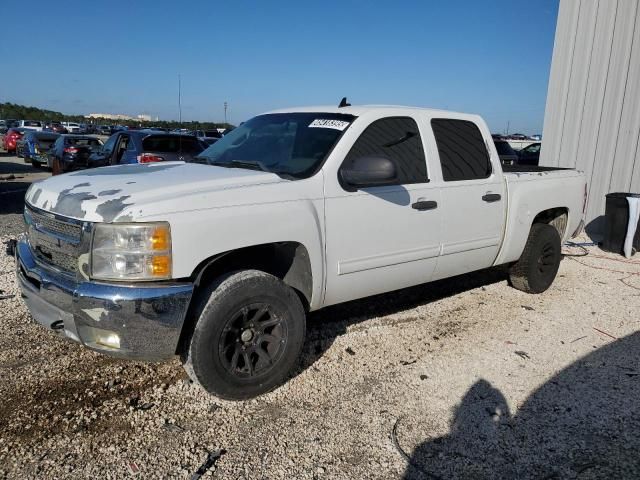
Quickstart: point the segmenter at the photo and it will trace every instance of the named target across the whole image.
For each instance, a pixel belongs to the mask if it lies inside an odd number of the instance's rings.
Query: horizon
[[[482,114],[493,132],[513,131],[541,134],[559,1],[501,0],[488,6],[465,0],[430,6],[417,1],[391,5],[329,2],[319,5],[303,5],[289,1],[274,5],[212,5],[199,1],[188,9],[169,4],[170,12],[154,3],[88,5],[72,0],[59,9],[39,0],[29,4],[32,9],[47,8],[46,24],[31,23],[37,32],[49,24],[74,25],[74,29],[58,29],[52,41],[64,49],[46,58],[39,35],[25,36],[23,23],[5,24],[5,38],[20,38],[20,53],[16,55],[7,41],[0,48],[3,58],[10,58],[12,66],[0,79],[0,101],[58,111],[68,115],[99,113],[158,116],[161,121],[178,121],[178,75],[181,79],[183,121],[224,122],[224,102],[228,102],[227,122],[237,124],[257,114],[274,109],[310,105],[336,105],[345,95],[353,105],[380,104],[405,105]],[[34,56],[42,70],[33,76]],[[110,31],[107,39],[93,37],[104,31]]]

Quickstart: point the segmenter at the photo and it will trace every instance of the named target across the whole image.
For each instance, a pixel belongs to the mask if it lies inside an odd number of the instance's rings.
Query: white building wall
[[[560,4],[547,98],[540,165],[578,168],[586,172],[589,185],[589,196],[587,208],[587,221],[597,220],[604,213],[605,193],[619,191],[640,192],[640,66],[640,0],[560,0]]]

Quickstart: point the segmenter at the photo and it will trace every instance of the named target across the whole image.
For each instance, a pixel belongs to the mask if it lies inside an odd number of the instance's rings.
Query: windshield
[[[212,145],[198,156],[198,160],[209,164],[233,168],[246,168],[267,171],[290,178],[306,178],[314,174],[321,166],[335,144],[354,119],[353,115],[329,113],[299,112],[301,113],[286,113],[268,114],[255,117],[239,126]]]

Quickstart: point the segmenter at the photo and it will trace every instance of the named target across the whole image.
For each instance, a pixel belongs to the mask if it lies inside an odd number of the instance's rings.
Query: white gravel
[[[297,374],[278,390],[252,401],[231,403],[212,398],[188,381],[178,361],[155,365],[114,360],[53,336],[32,321],[14,285],[13,262],[1,249],[0,258],[0,295],[17,295],[0,303],[0,478],[129,478],[139,469],[138,478],[190,478],[205,461],[209,451],[227,450],[204,477],[290,479],[428,478],[425,471],[447,478],[640,478],[640,347],[640,257],[626,264],[623,258],[591,248],[589,257],[564,259],[556,283],[543,295],[531,296],[508,287],[503,270],[490,270],[326,309],[311,316],[304,356]],[[412,467],[392,443],[394,425],[398,445],[411,457]]]

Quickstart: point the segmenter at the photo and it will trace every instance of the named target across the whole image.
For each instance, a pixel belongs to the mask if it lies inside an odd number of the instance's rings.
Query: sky
[[[269,109],[308,105],[336,105],[344,95],[354,104],[395,104],[437,108],[482,114],[493,132],[509,132],[541,133],[559,0],[469,0],[363,1],[350,0],[314,2],[298,1],[180,1],[112,0],[107,2],[31,0],[27,4],[30,11],[43,13],[3,21],[0,56],[0,100],[75,114],[100,113],[149,114],[164,120],[178,119],[178,75],[181,79],[182,120],[224,121],[224,102],[228,102],[228,121],[236,124]]]

